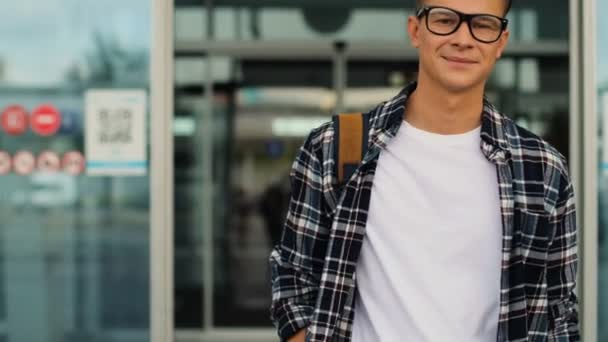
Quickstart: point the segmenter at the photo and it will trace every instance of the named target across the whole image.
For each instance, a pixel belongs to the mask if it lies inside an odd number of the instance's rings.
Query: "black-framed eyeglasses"
[[[467,14],[445,7],[422,7],[416,13],[416,17],[421,18],[426,16],[426,26],[429,31],[437,35],[445,36],[450,35],[457,31],[463,22],[467,22],[471,34],[473,38],[483,43],[493,43],[499,40],[502,34],[506,29],[508,24],[508,20],[500,17],[488,14]]]

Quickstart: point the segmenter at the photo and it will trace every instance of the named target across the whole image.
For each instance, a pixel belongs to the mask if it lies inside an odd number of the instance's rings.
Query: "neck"
[[[421,79],[416,89],[408,99],[405,117],[406,121],[415,127],[429,132],[446,135],[466,133],[476,128],[481,124],[481,120],[483,107],[483,86],[473,90],[461,93],[448,90],[444,88],[429,86],[429,82],[425,82]]]

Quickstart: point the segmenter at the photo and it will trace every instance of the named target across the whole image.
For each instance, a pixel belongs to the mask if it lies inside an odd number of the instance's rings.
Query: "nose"
[[[456,32],[454,32],[452,36],[453,38],[453,45],[464,47],[469,47],[473,45],[475,39],[469,29],[469,25],[466,21],[462,21]]]

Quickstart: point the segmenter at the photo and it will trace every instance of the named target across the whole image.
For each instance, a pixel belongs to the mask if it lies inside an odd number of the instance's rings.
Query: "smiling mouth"
[[[476,64],[476,61],[468,59],[463,58],[451,57],[442,57],[449,62],[464,64]]]

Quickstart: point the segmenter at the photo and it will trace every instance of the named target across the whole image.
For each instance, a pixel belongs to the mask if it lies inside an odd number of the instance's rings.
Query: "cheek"
[[[482,71],[481,72],[482,75],[487,78],[488,76],[492,74],[495,67],[496,61],[497,60],[493,58],[489,58],[485,60]]]
[[[431,49],[427,46],[422,46],[418,49],[419,59],[420,57],[420,62],[424,64],[429,65],[435,64],[435,59],[433,50]]]
[[[496,48],[493,48],[489,49],[482,49],[483,56],[484,62],[487,66],[491,67],[494,65],[500,54],[500,50]]]
[[[446,44],[441,41],[433,40],[428,40],[420,44],[418,49],[420,57],[426,57],[426,59],[433,59],[438,56],[442,55],[442,51],[443,51]]]

